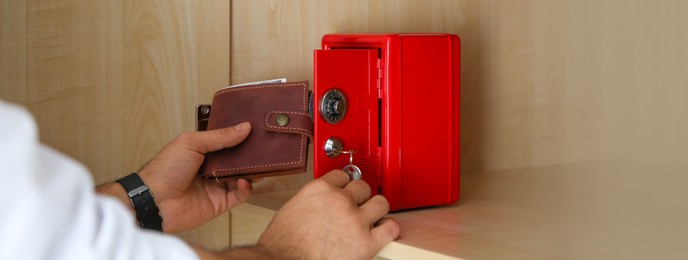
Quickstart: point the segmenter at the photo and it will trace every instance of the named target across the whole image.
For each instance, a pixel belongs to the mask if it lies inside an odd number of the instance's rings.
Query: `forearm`
[[[268,250],[261,246],[251,246],[235,248],[219,252],[215,252],[196,246],[192,246],[192,247],[201,260],[229,259],[275,259]],[[115,182],[101,184],[96,187],[96,192],[100,194],[115,197],[127,207],[134,214],[136,214],[123,187],[119,184]]]
[[[126,206],[134,216],[135,215],[135,211],[124,188],[118,183],[114,182],[107,183],[101,184],[95,187],[98,194],[110,196],[116,198]]]
[[[257,245],[255,246],[251,246],[234,248],[219,252],[213,252],[197,246],[193,246],[193,248],[200,259],[205,260],[236,259],[277,259],[271,252],[262,246]]]

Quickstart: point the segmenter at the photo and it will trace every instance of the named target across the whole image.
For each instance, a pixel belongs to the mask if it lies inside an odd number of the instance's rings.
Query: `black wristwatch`
[[[155,203],[153,195],[147,186],[143,182],[136,172],[117,180],[124,188],[128,194],[130,201],[136,212],[136,217],[142,228],[157,230],[162,232],[162,219],[159,214],[159,209]]]

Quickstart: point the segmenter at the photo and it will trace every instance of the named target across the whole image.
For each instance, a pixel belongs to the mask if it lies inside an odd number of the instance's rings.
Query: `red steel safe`
[[[322,37],[322,50],[316,50],[314,55],[314,89],[313,102],[316,107],[314,117],[314,174],[316,178],[334,169],[342,169],[349,164],[350,156],[341,152],[353,150],[353,164],[359,168],[363,179],[371,186],[374,194],[383,194],[388,200],[392,211],[438,205],[452,204],[458,200],[459,192],[460,39],[457,35],[446,34],[333,34]]]

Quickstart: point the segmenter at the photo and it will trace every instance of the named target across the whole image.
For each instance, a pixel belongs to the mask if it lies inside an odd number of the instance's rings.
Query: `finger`
[[[232,147],[242,142],[251,132],[251,126],[249,122],[244,122],[231,127],[198,132],[192,132],[180,136],[181,141],[188,147],[193,150],[203,154],[225,148]]]
[[[396,220],[389,218],[385,218],[380,220],[376,226],[371,230],[371,235],[373,239],[377,246],[377,250],[381,249],[390,242],[395,240],[400,236],[401,228],[399,224]]]
[[[370,224],[376,223],[378,220],[388,213],[389,209],[389,204],[387,200],[384,196],[378,194],[374,196],[359,207],[364,217],[368,222]]]
[[[344,171],[340,170],[333,170],[319,178],[326,182],[338,188],[342,188],[348,184],[350,182],[349,177]]]
[[[345,186],[344,190],[350,192],[353,197],[356,204],[356,205],[360,205],[370,198],[371,194],[371,189],[369,185],[364,181],[360,180],[356,180],[349,183],[349,184]]]
[[[245,202],[250,196],[252,192],[253,188],[250,182],[244,179],[238,179],[236,182],[236,189],[228,192],[227,193],[228,208],[230,209],[240,204]]]
[[[380,226],[381,225],[388,221],[396,221],[396,219],[392,217],[386,216],[388,217],[383,217],[376,222],[373,226],[374,227]]]
[[[219,182],[220,186],[224,186],[224,187],[227,191],[236,190],[237,188],[237,183],[238,179],[234,179],[236,180],[231,180],[224,182]]]

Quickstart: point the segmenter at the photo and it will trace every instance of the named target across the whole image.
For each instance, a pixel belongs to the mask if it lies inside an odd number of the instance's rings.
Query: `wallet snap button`
[[[283,127],[289,124],[290,119],[288,115],[284,114],[278,114],[275,118],[275,122],[278,126]]]

